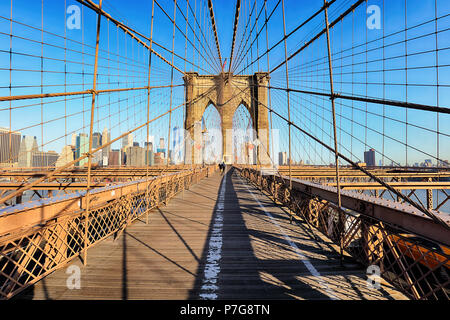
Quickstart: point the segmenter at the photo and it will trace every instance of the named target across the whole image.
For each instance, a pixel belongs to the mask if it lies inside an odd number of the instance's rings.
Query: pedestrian
[[[221,166],[222,176],[225,172],[226,170],[226,165],[222,160]]]

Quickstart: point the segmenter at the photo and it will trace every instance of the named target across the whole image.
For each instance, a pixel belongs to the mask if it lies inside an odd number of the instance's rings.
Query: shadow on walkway
[[[295,299],[302,291],[308,298],[319,299],[329,299],[328,296],[317,290],[310,285],[298,280],[295,276],[305,272],[306,268],[298,259],[274,259],[268,256],[266,260],[255,256],[254,245],[260,241],[265,243],[270,242],[286,251],[286,240],[281,236],[255,230],[249,230],[245,224],[244,215],[266,216],[255,200],[253,205],[242,205],[239,199],[244,196],[250,201],[251,196],[246,188],[242,185],[232,168],[223,178],[227,180],[226,185],[225,204],[223,212],[222,245],[219,275],[217,281],[217,299]],[[189,299],[198,299],[205,278],[205,267],[209,251],[212,228],[217,214],[217,202],[216,204],[208,235],[201,258],[194,287],[190,293]],[[296,269],[300,272],[291,272]],[[266,220],[261,223],[268,223]]]

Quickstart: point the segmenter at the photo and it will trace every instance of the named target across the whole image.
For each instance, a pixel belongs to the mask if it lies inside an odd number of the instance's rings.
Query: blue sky
[[[364,3],[331,30],[335,92],[435,105],[437,96],[441,107],[450,107],[449,46],[450,6],[447,1],[437,0],[438,38],[439,89],[436,88],[436,67],[435,41],[434,30],[434,0],[406,0],[406,8],[407,42],[404,46],[405,0],[375,0]],[[96,16],[89,8],[83,8],[82,30],[65,30],[65,7],[79,3],[69,0],[13,0],[12,81],[11,95],[41,93],[41,61],[43,66],[42,93],[91,89],[94,55]],[[449,115],[392,107],[336,99],[339,146],[342,152],[354,160],[362,160],[363,152],[371,146],[377,150],[377,160],[382,159],[388,164],[393,161],[404,165],[407,154],[409,165],[435,156],[444,159],[450,159]],[[10,126],[24,134],[37,136],[44,149],[60,152],[65,143],[70,143],[70,132],[89,132],[91,96],[87,94],[84,99],[77,96],[44,99],[24,100],[0,104],[0,127]],[[102,19],[100,46],[98,89],[138,87],[147,85],[148,52],[112,24]],[[105,126],[112,129],[112,138],[143,123],[147,117],[147,95],[145,90],[99,95],[94,131],[102,131]],[[316,42],[289,61],[290,86],[296,89],[329,92],[325,37],[321,36]],[[291,116],[293,121],[332,147],[330,102],[319,97],[291,93]],[[150,35],[151,0],[132,1],[104,0],[104,10],[145,35]],[[10,36],[10,1],[0,1],[0,96],[9,96]],[[222,55],[229,62],[236,1],[213,1]],[[332,154],[293,129],[293,159],[319,163],[332,163]],[[288,33],[324,4],[321,0],[308,1],[286,0],[286,28]],[[171,95],[173,108],[184,102],[183,87],[172,89],[154,89],[151,94],[150,119],[168,111]],[[286,41],[289,55],[323,28],[324,15],[320,14]],[[171,50],[173,24],[157,6],[155,10],[154,41]],[[170,85],[172,76],[171,68],[153,55],[151,85]],[[235,71],[252,74],[258,70],[258,62],[246,69],[244,65],[267,47],[264,28],[258,41]],[[281,3],[269,23],[269,47],[283,38]],[[367,6],[376,5],[384,10],[382,29],[370,30],[366,28]],[[270,52],[270,68],[265,56],[259,60],[259,71],[271,69],[285,59],[283,43]],[[242,1],[241,16],[235,50],[242,46],[242,33],[254,1]],[[209,65],[216,65],[208,56],[207,62],[188,44],[186,59],[211,72],[216,72]],[[169,115],[150,124],[150,133],[158,141],[161,136],[167,139]],[[272,108],[287,117],[286,92],[271,90]],[[201,24],[209,23],[205,0],[189,0]],[[355,1],[339,0],[329,9],[329,21],[333,20]],[[281,150],[287,150],[287,126],[283,120],[273,117],[273,127],[280,128]],[[271,75],[272,86],[286,87],[284,65]],[[186,41],[178,29],[175,35],[175,53],[184,57]],[[183,126],[184,108],[179,108],[171,114],[171,127]],[[196,48],[210,46],[215,53],[215,46],[210,28],[203,28],[209,42],[195,40]],[[169,15],[173,15],[173,1],[158,1]],[[186,25],[181,13],[177,10],[176,22],[184,33]],[[142,143],[146,137],[146,128],[135,133],[135,140]],[[173,71],[173,84],[183,84],[181,73]],[[174,64],[183,71],[186,63],[175,56]],[[155,46],[155,50],[171,61],[171,54]],[[382,41],[383,33],[385,37],[385,66],[379,58],[383,56]],[[277,1],[267,1],[268,13],[276,6]],[[186,14],[186,1],[177,1],[181,10]],[[186,71],[199,69],[187,63]],[[264,1],[256,1],[258,13]],[[194,42],[192,32],[188,28],[188,38]],[[45,34],[40,30],[43,17]],[[45,46],[39,44],[43,35]],[[364,54],[366,41],[369,52]],[[64,41],[64,33],[70,41]],[[405,49],[409,55],[406,62]],[[409,84],[406,92],[404,82]]]

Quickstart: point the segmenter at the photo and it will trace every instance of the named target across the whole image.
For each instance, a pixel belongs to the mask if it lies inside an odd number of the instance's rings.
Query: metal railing
[[[86,197],[86,191],[77,192],[59,197],[55,197],[10,207],[0,214],[0,299],[8,299],[40,280],[52,272],[62,267],[78,256],[82,257],[87,250],[105,239],[113,235],[117,238],[125,228],[137,219],[144,216],[147,224],[149,212],[156,207],[167,204],[170,199],[180,192],[188,188],[210,174],[215,170],[215,166],[195,167],[191,169],[150,178],[90,190],[90,208],[87,220],[85,215]]]
[[[306,181],[293,179],[292,190],[282,178],[274,175],[263,174],[252,168],[238,168],[241,175],[271,197],[275,202],[288,207],[293,216],[305,222],[307,226],[315,228],[327,237],[341,249],[341,255],[345,252],[366,267],[375,266],[380,269],[380,276],[411,298],[416,299],[450,299],[450,247],[438,241],[434,241],[424,236],[419,232],[412,232],[403,226],[375,216],[364,203],[366,201],[358,201],[356,192],[353,209],[346,208],[346,203],[343,197],[343,207],[339,207],[324,195],[319,197],[312,186],[308,186]],[[436,235],[437,240],[448,238],[448,232],[444,230],[440,237]],[[315,184],[319,188],[329,188],[331,187]],[[299,187],[302,182],[306,183],[304,188]],[[428,216],[422,218],[432,221]]]

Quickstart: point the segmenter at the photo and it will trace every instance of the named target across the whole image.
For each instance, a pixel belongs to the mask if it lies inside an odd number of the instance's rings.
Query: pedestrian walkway
[[[339,253],[332,243],[317,233],[318,241],[312,235],[312,230],[296,222],[291,224],[285,211],[252,186],[248,185],[232,168],[224,177],[217,173],[173,198],[167,206],[155,209],[150,213],[148,224],[142,219],[135,222],[117,239],[110,238],[89,250],[87,267],[78,260],[72,261],[68,266],[79,266],[81,274],[80,289],[68,289],[67,282],[69,277],[68,268],[59,269],[17,297],[21,299],[179,299],[406,299],[403,295],[383,281],[381,290],[372,289],[367,286],[365,269],[346,258],[341,266]]]

